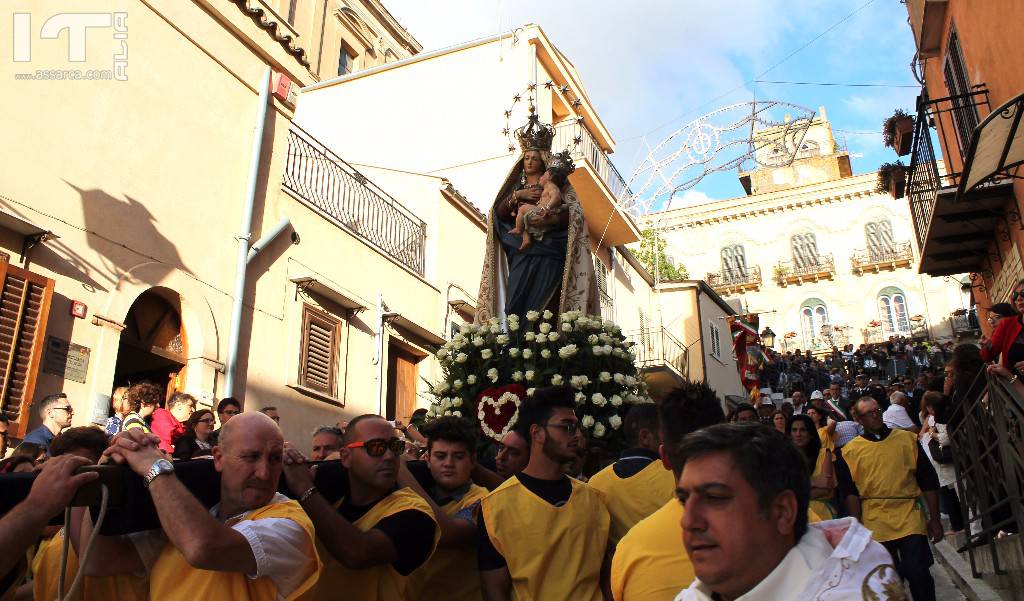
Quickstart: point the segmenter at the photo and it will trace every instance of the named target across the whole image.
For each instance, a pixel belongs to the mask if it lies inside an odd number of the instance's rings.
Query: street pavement
[[[936,597],[937,601],[965,601],[965,597],[951,580],[945,568],[937,562],[931,567],[931,572],[935,581],[936,587]]]

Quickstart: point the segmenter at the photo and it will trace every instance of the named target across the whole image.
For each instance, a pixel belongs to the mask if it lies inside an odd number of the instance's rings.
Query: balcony
[[[722,295],[740,294],[744,292],[757,290],[761,287],[762,281],[760,266],[752,266],[742,270],[724,270],[720,272],[707,273],[705,277],[706,282],[717,292]]]
[[[555,125],[556,136],[552,146],[553,153],[571,148],[576,170],[569,178],[576,190],[594,241],[603,240],[602,244],[606,246],[616,246],[640,241],[640,233],[632,219],[619,205],[618,200],[628,195],[625,180],[617,170],[606,153],[583,124],[572,120]]]
[[[835,274],[834,257],[830,253],[805,258],[800,260],[786,261],[781,261],[775,266],[774,273],[776,283],[781,287],[785,287],[789,285],[798,285],[808,282],[815,282],[825,279],[831,280]]]
[[[627,339],[633,343],[632,351],[635,357],[635,363],[648,386],[651,396],[656,400],[662,399],[672,390],[684,382],[688,376],[688,347],[662,327],[626,332]]]
[[[1007,201],[1012,199],[1012,184],[1002,181],[982,185],[965,194],[957,194],[961,173],[940,168],[933,145],[931,124],[938,123],[943,130],[939,138],[943,143],[943,155],[949,157],[954,149],[962,156],[964,146],[957,132],[958,124],[973,122],[969,116],[979,107],[989,107],[988,91],[980,86],[970,93],[933,100],[919,97],[911,161],[908,172],[906,192],[920,255],[919,272],[934,276],[943,276],[971,272],[992,272],[992,260],[1002,261],[997,244],[995,252],[989,253],[989,246],[995,239],[997,226],[1005,220],[1018,218],[1006,214]]]
[[[421,277],[424,273],[426,227],[424,222],[305,131],[293,124],[288,136],[288,147],[283,182],[284,189],[299,201],[378,251]]]
[[[943,35],[943,30],[948,0],[906,0],[906,4],[917,47],[919,57],[926,58],[937,56],[941,47]]]
[[[851,264],[853,272],[858,275],[862,275],[866,273],[878,273],[884,270],[894,271],[899,268],[910,267],[913,262],[913,251],[911,241],[897,243],[890,247],[861,249],[855,250],[851,258]]]
[[[959,336],[975,336],[980,334],[980,324],[978,318],[976,307],[972,307],[968,310],[963,310],[954,311],[950,316],[950,324],[954,335]]]

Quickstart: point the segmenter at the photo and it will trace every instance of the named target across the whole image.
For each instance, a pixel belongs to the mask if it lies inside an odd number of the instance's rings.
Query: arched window
[[[803,158],[820,155],[820,148],[817,142],[807,140],[802,143],[798,152],[798,158]]]
[[[865,224],[865,233],[868,251],[872,259],[883,257],[888,254],[892,254],[895,250],[891,221],[887,220],[879,220]]]
[[[886,335],[910,335],[911,329],[909,314],[905,294],[898,288],[890,286],[885,288],[879,292],[878,299],[879,320],[882,324],[883,330]]]
[[[747,265],[745,257],[745,250],[743,245],[738,244],[722,248],[721,255],[723,278],[727,283],[745,279],[747,275]]]
[[[823,334],[829,326],[828,310],[825,304],[821,299],[815,298],[806,299],[801,305],[800,314],[800,321],[804,344],[804,348],[811,349],[821,345]]]
[[[794,265],[797,269],[819,264],[817,243],[814,232],[806,232],[792,236],[791,241],[791,246]]]

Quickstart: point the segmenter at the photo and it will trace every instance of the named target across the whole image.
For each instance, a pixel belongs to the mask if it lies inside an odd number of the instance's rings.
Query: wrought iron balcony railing
[[[913,249],[910,241],[896,243],[889,247],[868,248],[855,250],[851,258],[852,271],[859,274],[869,271],[877,272],[883,269],[895,269],[901,267],[909,267],[913,260]]]
[[[968,310],[962,310],[953,312],[950,317],[950,322],[952,330],[954,334],[976,334],[980,332],[980,324],[978,318],[976,307],[972,307]]]
[[[293,124],[288,136],[288,147],[283,182],[284,188],[307,205],[419,275],[424,276],[426,224],[395,199],[371,182],[366,177],[305,131]]]
[[[831,279],[835,273],[833,254],[828,254],[818,255],[790,261],[781,261],[775,266],[774,273],[776,282],[783,287],[792,284],[798,285],[804,282],[818,281],[822,279]]]
[[[940,129],[939,137],[943,145],[943,156],[950,157],[950,141],[954,142],[961,158],[963,154],[961,134],[957,129],[972,121],[968,114],[977,114],[978,107],[985,106],[991,109],[987,87],[979,86],[969,93],[931,100],[923,95],[918,99],[918,113],[916,118],[911,160],[906,180],[906,192],[910,205],[912,219],[919,248],[924,248],[939,192],[942,188],[958,185],[960,173],[952,171],[950,160],[945,161],[945,172],[940,172],[934,146],[932,142],[932,129],[937,123]]]
[[[712,288],[721,293],[729,294],[758,289],[762,283],[761,267],[756,265],[740,269],[726,270],[706,274],[705,279]]]
[[[663,328],[650,328],[626,333],[626,338],[633,343],[632,351],[634,355],[637,368],[642,370],[665,366],[671,367],[681,375],[685,377],[687,373],[687,346]]]
[[[604,183],[608,186],[614,199],[617,201],[625,196],[631,196],[627,189],[625,180],[591,134],[584,125],[573,120],[555,125],[556,134],[552,149],[555,153],[570,147],[574,147],[573,156],[575,160],[584,159],[588,160]],[[574,143],[578,136],[579,144]]]

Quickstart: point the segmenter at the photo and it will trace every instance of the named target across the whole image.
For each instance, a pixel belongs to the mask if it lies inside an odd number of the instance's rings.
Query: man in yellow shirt
[[[440,534],[431,506],[415,490],[399,486],[400,456],[405,452],[405,441],[395,436],[394,426],[378,415],[366,414],[351,420],[346,428],[341,453],[341,463],[346,468],[349,485],[346,496],[333,503],[324,498],[313,484],[313,475],[303,456],[295,449],[288,448],[285,458],[285,473],[288,486],[312,518],[325,565],[319,581],[304,599],[320,601],[334,600],[340,597],[362,601],[399,601],[404,599],[408,577],[428,560],[436,547]]]
[[[282,466],[283,438],[277,423],[258,411],[236,415],[222,429],[214,454],[214,466],[221,475],[220,502],[208,511],[175,476],[173,465],[158,447],[159,439],[136,428],[119,434],[104,454],[142,475],[159,517],[162,531],[134,533],[124,537],[98,537],[84,568],[87,576],[148,572],[150,580],[150,599],[165,601],[194,601],[200,599],[232,599],[238,601],[291,601],[311,587],[320,571],[312,523],[300,506],[277,492]],[[77,541],[84,543],[91,533],[90,519],[85,519]]]
[[[672,477],[673,497],[665,502],[659,509],[633,526],[619,542],[612,561],[611,578],[612,593],[616,601],[661,601],[670,599],[694,580],[694,571],[683,546],[680,522],[683,515],[682,505],[674,498],[675,482],[680,475],[682,466],[674,466],[671,461],[671,450],[677,448],[688,434],[696,430],[725,420],[722,404],[715,391],[701,382],[687,383],[670,393],[658,406],[658,419],[661,443],[659,450],[661,459],[656,464]]]
[[[899,573],[906,581],[915,601],[934,601],[936,597],[934,582],[929,570],[934,560],[928,541],[939,542],[943,537],[943,528],[939,518],[938,477],[929,459],[920,447],[917,436],[909,431],[889,429],[884,423],[879,405],[873,397],[862,397],[852,404],[850,410],[856,421],[864,428],[864,432],[837,451],[836,473],[839,490],[849,515],[858,518],[891,553]],[[927,520],[918,501],[923,495],[928,509]]]
[[[474,426],[463,418],[448,416],[439,418],[425,425],[422,430],[427,439],[427,466],[434,484],[429,493],[433,501],[456,527],[442,527],[442,537],[437,551],[422,567],[410,576],[407,591],[408,601],[434,601],[442,598],[448,601],[480,601],[482,597],[478,572],[475,542],[476,526],[474,515],[481,499],[489,493],[486,488],[473,484],[470,478],[476,463],[475,456],[477,440]]]
[[[537,388],[520,406],[516,428],[531,442],[530,461],[523,471],[513,476],[483,499],[479,519],[478,560],[484,597],[490,601],[508,601],[514,592],[517,601],[535,601],[551,599],[570,601],[601,601],[603,595],[601,577],[607,544],[610,517],[599,492],[564,474],[564,466],[575,458],[583,433],[582,427],[575,413],[575,391],[568,387]]]
[[[611,516],[610,543],[615,546],[629,529],[642,519],[654,512],[674,497],[675,481],[670,471],[666,469],[659,460],[660,439],[657,408],[654,403],[631,406],[623,421],[622,428],[628,448],[622,452],[618,460],[591,477],[589,484],[603,493]]]

